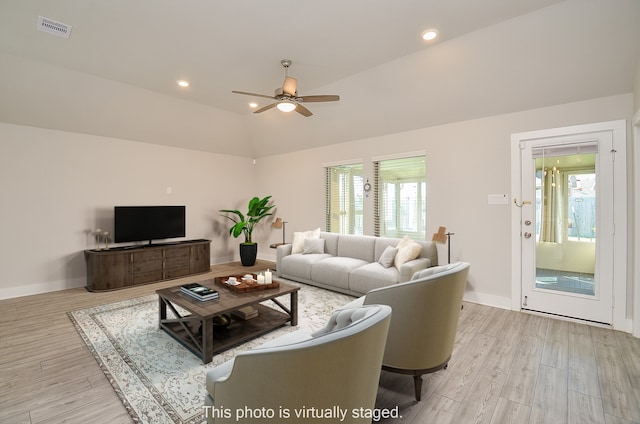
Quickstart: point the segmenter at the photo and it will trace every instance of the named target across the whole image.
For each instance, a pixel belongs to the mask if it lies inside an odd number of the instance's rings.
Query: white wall
[[[187,205],[187,239],[205,238],[213,239],[211,256],[214,263],[237,259],[237,241],[228,237],[226,223],[217,211],[222,208],[244,208],[255,183],[255,168],[248,158],[215,154],[124,140],[0,123],[0,235],[0,299],[86,285],[86,271],[83,250],[95,246],[94,239],[89,233],[98,227],[113,234],[113,205]],[[172,194],[166,194],[169,186]]]
[[[486,198],[490,194],[506,194],[510,200],[510,137],[512,133],[620,119],[631,119],[633,95],[628,94],[457,123],[264,158],[258,162],[258,189],[273,194],[278,208],[277,214],[289,222],[287,229],[287,239],[291,240],[291,233],[324,226],[323,163],[361,158],[365,161],[365,177],[372,179],[370,157],[420,150],[426,151],[427,171],[427,239],[442,225],[455,234],[452,238],[452,261],[463,260],[471,263],[470,283],[465,296],[468,300],[509,308],[511,301],[511,251],[510,222],[512,203],[505,205],[489,205]],[[372,234],[372,196],[364,203],[367,211],[365,233]],[[440,263],[447,263],[446,246],[439,246]],[[275,253],[261,246],[260,255],[274,257]]]

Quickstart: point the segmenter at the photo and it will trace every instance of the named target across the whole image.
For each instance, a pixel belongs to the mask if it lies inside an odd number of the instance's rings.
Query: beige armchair
[[[314,334],[302,329],[271,341],[258,348],[238,354],[235,359],[222,364],[207,373],[206,380],[205,416],[208,423],[307,422],[320,422],[312,416],[322,410],[325,414],[330,410],[346,416],[324,417],[320,420],[324,423],[371,423],[371,416],[353,417],[353,410],[374,410],[382,361],[392,308],[385,305],[373,305],[336,310],[325,327]],[[307,414],[305,418],[296,418],[296,413]]]
[[[409,282],[372,290],[362,297],[350,303],[346,307],[373,304],[384,304],[392,307],[393,312],[384,355],[382,369],[393,372],[413,375],[416,401],[421,400],[422,374],[434,372],[447,367],[453,349],[463,297],[470,265],[463,262],[457,262],[449,265],[434,267],[417,272]]]

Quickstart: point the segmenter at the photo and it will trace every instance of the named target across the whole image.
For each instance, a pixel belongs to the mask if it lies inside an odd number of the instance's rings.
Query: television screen
[[[185,237],[185,206],[116,206],[114,209],[114,241],[117,243],[139,241],[149,241],[150,244],[152,240]]]

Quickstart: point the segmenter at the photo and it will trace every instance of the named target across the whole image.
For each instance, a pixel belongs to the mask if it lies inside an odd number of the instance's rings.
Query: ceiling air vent
[[[41,31],[59,36],[65,38],[69,38],[72,27],[71,26],[45,17],[39,16],[38,19],[38,29]]]

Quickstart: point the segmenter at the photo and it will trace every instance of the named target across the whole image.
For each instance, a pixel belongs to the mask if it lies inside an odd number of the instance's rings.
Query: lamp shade
[[[297,87],[297,82],[295,78],[289,77],[287,76],[284,81],[283,86],[283,92],[291,96],[295,96],[296,95]]]
[[[278,217],[272,224],[272,228],[274,228],[278,229],[282,228],[283,224],[282,218],[280,218]]]

